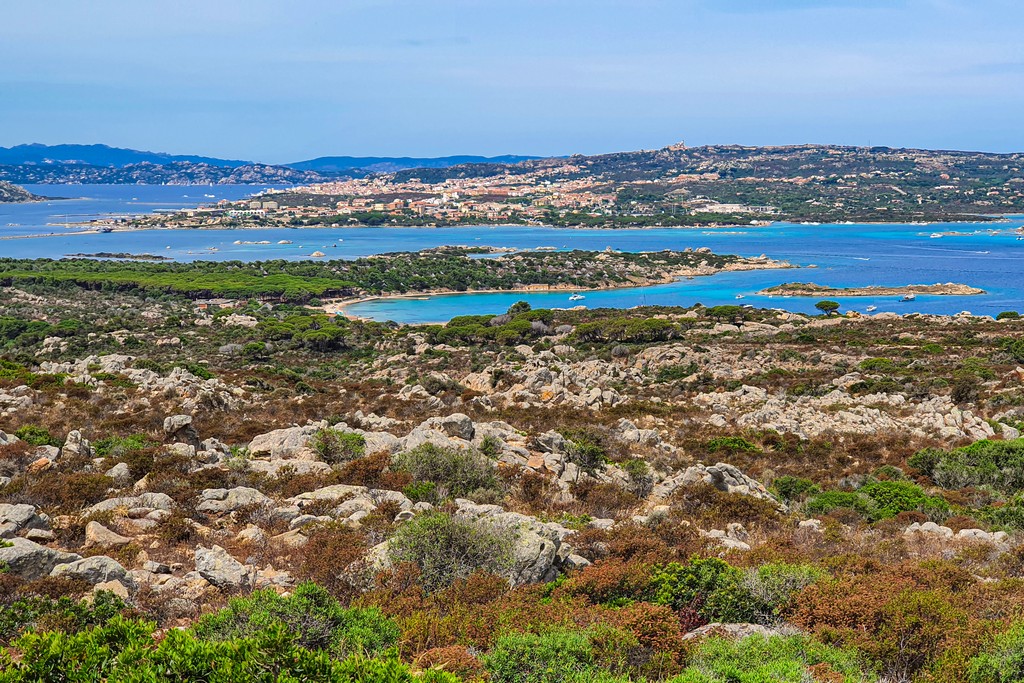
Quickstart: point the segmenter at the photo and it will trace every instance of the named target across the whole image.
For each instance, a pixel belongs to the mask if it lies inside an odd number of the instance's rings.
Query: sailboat
[[[877,306],[871,305],[872,306],[868,306],[866,309],[867,312],[873,312],[877,310]]]
[[[578,301],[583,300],[586,298],[583,294],[575,293],[568,297],[570,301]]]

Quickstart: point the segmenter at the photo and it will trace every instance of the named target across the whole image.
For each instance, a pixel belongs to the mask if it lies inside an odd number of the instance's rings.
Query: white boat
[[[738,294],[734,297],[737,299],[743,299],[744,297],[744,295],[740,294]]]
[[[913,301],[916,299],[916,295],[912,293],[911,293],[904,295],[901,300],[903,302],[908,302]]]
[[[575,293],[569,297],[570,302],[571,301],[578,301],[583,300],[586,298],[583,294]]]
[[[934,239],[938,238],[942,238],[944,236],[940,233],[932,233],[930,236],[930,238]]]
[[[873,311],[877,310],[877,306],[871,305],[870,307],[869,305],[866,309],[867,312],[875,312]]]

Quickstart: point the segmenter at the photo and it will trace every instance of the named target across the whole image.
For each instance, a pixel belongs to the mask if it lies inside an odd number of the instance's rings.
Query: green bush
[[[197,683],[203,681],[222,683],[411,683],[459,683],[455,676],[439,671],[430,671],[419,677],[413,675],[407,666],[392,658],[382,660],[353,656],[342,661],[332,660],[328,652],[308,650],[297,645],[288,630],[280,625],[256,632],[249,637],[231,640],[200,639],[194,632],[172,629],[158,642],[153,636],[155,624],[116,617],[106,624],[69,635],[59,632],[27,633],[15,642],[21,656],[15,660],[8,651],[0,651],[0,683]]]
[[[892,360],[885,358],[869,358],[859,363],[859,368],[863,371],[877,373],[889,373],[896,370],[896,365]]]
[[[409,451],[397,454],[392,461],[393,468],[398,471],[408,472],[416,482],[428,482],[435,485],[438,499],[470,496],[474,492],[483,490],[501,492],[501,485],[496,474],[493,460],[473,449],[452,449],[442,448],[430,443],[425,443]]]
[[[874,504],[872,519],[884,519],[893,517],[901,512],[917,510],[936,517],[949,516],[949,506],[942,499],[927,496],[919,486],[905,481],[879,481],[870,483],[859,489],[858,493],[865,495],[871,499]]]
[[[1017,623],[1008,631],[998,636],[990,648],[973,658],[970,665],[969,683],[1019,683],[1024,680],[1024,623]]]
[[[541,634],[521,633],[512,633],[499,637],[491,651],[482,658],[490,674],[492,683],[566,683],[579,680],[588,680],[595,659],[590,641],[586,633],[578,631],[552,630]]]
[[[687,564],[671,563],[653,568],[651,578],[654,603],[668,606],[676,610],[685,609],[692,611],[708,622],[750,622],[754,616],[754,607],[741,587],[743,573],[722,560],[715,558],[692,558]]]
[[[959,489],[971,486],[991,486],[1005,492],[1014,492],[1024,487],[1024,438],[1007,441],[982,440],[948,452],[924,451],[911,458],[911,464],[920,469],[930,465],[927,471],[937,484],[948,489]]]
[[[746,603],[753,615],[752,622],[767,625],[777,625],[782,619],[782,615],[791,600],[797,593],[825,576],[825,571],[810,565],[784,564],[767,564],[755,569],[746,569],[741,582],[741,591],[747,595]]]
[[[786,475],[777,478],[773,483],[773,487],[775,491],[783,500],[787,502],[799,499],[811,494],[820,493],[820,488],[813,482],[808,479]]]
[[[227,608],[203,617],[193,629],[197,637],[204,640],[224,641],[250,637],[272,628],[282,628],[293,637],[295,644],[310,650],[324,650],[339,658],[355,653],[372,656],[379,655],[395,644],[400,634],[398,627],[377,609],[345,609],[322,587],[308,582],[299,585],[289,597],[283,597],[271,590],[255,591],[250,596],[231,599]]]
[[[365,454],[365,438],[360,434],[338,430],[333,428],[322,428],[315,433],[311,442],[313,449],[324,462],[335,464],[339,464],[360,458]]]
[[[760,448],[743,437],[731,436],[713,438],[707,442],[706,447],[711,453],[722,451],[730,453],[751,452],[760,452]]]
[[[420,581],[426,590],[433,591],[443,588],[480,570],[497,574],[506,573],[512,566],[513,560],[511,552],[515,539],[514,532],[483,521],[456,518],[440,512],[429,512],[420,515],[399,527],[387,544],[391,563],[410,562],[420,569]]]
[[[837,509],[851,509],[867,517],[874,513],[874,502],[862,494],[858,493],[842,491],[826,491],[815,496],[808,501],[805,508],[809,513],[818,514],[826,514]]]
[[[75,600],[69,596],[62,596],[56,600],[45,596],[28,596],[0,607],[0,644],[8,644],[12,638],[20,634],[24,629],[43,627],[50,629],[71,632],[76,632],[89,626],[100,625],[118,615],[127,614],[130,610],[128,605],[121,599],[109,591],[99,591],[90,602]]]
[[[33,446],[43,446],[48,445],[60,447],[64,444],[60,439],[50,434],[48,430],[42,427],[35,425],[26,425],[14,431],[14,435],[18,438]]]
[[[584,470],[592,472],[601,467],[609,461],[607,453],[600,436],[591,430],[583,428],[560,430],[560,434],[567,440],[568,446],[567,458]]]
[[[704,641],[693,656],[690,666],[679,676],[671,678],[667,683],[806,683],[810,681],[824,681],[850,683],[860,683],[875,679],[862,670],[855,652],[851,650],[843,650],[821,644],[803,636],[763,638],[759,635],[739,640],[712,638]]]

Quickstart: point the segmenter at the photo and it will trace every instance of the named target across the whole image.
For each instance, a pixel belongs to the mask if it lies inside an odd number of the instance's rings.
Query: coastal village
[[[594,156],[574,156],[530,160],[515,164],[477,164],[348,177],[283,189],[267,189],[250,199],[187,209],[162,211],[154,216],[110,219],[128,227],[255,227],[438,226],[484,224],[512,224],[590,227],[627,227],[756,225],[778,220],[810,222],[978,220],[978,216],[1024,209],[1024,174],[1020,160],[1013,155],[997,159],[982,155],[868,148],[805,146],[772,148],[722,147],[689,148],[679,143],[662,149]]]

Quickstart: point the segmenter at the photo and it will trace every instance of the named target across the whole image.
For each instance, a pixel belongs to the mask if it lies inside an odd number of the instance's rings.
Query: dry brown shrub
[[[617,485],[610,483],[597,483],[592,480],[588,479],[573,486],[572,491],[584,509],[590,514],[596,517],[603,518],[614,517],[618,514],[636,507],[639,501],[635,495]]]
[[[705,484],[682,488],[674,494],[671,500],[673,513],[695,522],[703,528],[724,528],[728,523],[739,522],[749,529],[753,527],[774,527],[780,522],[780,516],[774,503],[744,495],[727,493]]]
[[[302,577],[316,582],[345,604],[350,601],[365,585],[365,571],[361,562],[368,547],[365,536],[362,532],[339,523],[315,526],[307,543],[295,553]]]
[[[469,682],[484,681],[488,680],[488,675],[482,663],[466,647],[458,645],[429,649],[419,655],[414,662],[415,666],[421,670],[432,669],[438,669],[452,674],[461,680]]]

